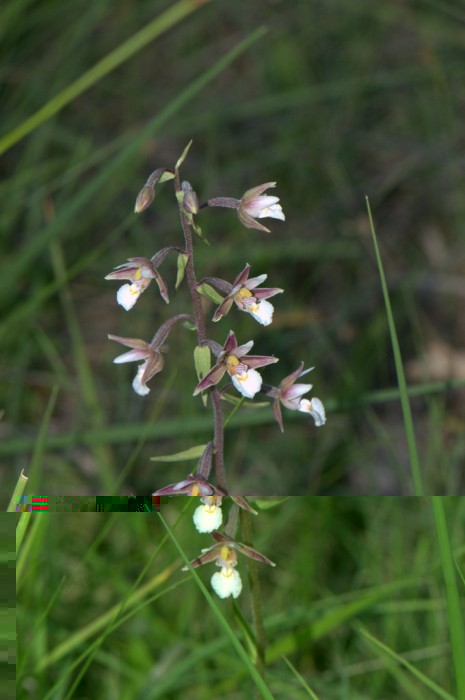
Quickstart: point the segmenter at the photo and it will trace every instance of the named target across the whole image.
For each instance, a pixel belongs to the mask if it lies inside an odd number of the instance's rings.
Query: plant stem
[[[180,196],[182,190],[178,170],[175,171],[174,186],[178,201],[181,223],[185,241],[185,252],[188,257],[186,268],[186,276],[193,307],[193,313],[196,325],[199,345],[205,345],[207,338],[201,298],[197,290],[197,283],[194,263],[193,240],[189,220],[182,208],[182,200]],[[220,395],[216,387],[211,387],[210,392],[214,416],[214,437],[213,441],[215,461],[215,467],[216,485],[227,493],[227,484],[224,463],[224,433],[223,416]]]
[[[247,557],[247,562],[251,595],[251,601],[253,620],[255,628],[257,659],[256,665],[260,675],[264,676],[265,664],[265,656],[266,640],[262,614],[260,586],[256,563],[253,558]],[[249,512],[241,509],[242,540],[246,545],[253,546],[253,538],[252,531],[251,516]]]

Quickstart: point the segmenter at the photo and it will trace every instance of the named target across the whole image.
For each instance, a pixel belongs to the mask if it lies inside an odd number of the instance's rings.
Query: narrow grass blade
[[[175,562],[144,584],[137,588],[143,577],[167,542],[169,538],[167,534],[162,537],[151,558],[147,562],[134,584],[133,588],[122,602],[117,603],[113,607],[67,638],[48,653],[44,654],[37,665],[36,672],[41,672],[47,667],[63,658],[92,636],[111,624],[115,625],[122,612],[131,614],[138,604],[146,599],[148,594],[170,578],[173,572],[179,568],[179,561]],[[173,525],[174,529],[182,519],[190,505],[189,501],[184,510]],[[98,539],[99,544],[104,540]]]
[[[28,479],[25,475],[23,469],[17,481],[17,482],[9,503],[7,510],[7,512],[15,512],[18,500],[23,493]]]
[[[319,700],[319,698],[314,691],[310,688],[301,674],[297,670],[289,660],[283,655],[283,659],[297,679],[298,679],[302,686],[307,692],[308,696],[314,700]]]
[[[459,594],[453,555],[451,549],[447,525],[444,510],[444,498],[439,496],[435,496],[431,498],[438,541],[442,568],[446,589],[447,607],[452,653],[454,662],[457,694],[458,700],[465,700],[465,621]]]
[[[57,281],[61,283],[60,299],[70,338],[73,358],[82,394],[83,402],[91,425],[100,428],[104,428],[106,423],[104,412],[99,399],[100,393],[97,389],[90,364],[87,355],[85,345],[69,289],[66,283],[61,281],[66,278],[66,266],[62,247],[59,241],[54,241],[51,247],[52,263]],[[102,443],[91,447],[101,480],[104,492],[108,494],[114,493],[115,483],[115,466],[113,454],[108,443]]]
[[[414,492],[415,496],[424,496],[424,490],[418,455],[415,438],[413,420],[408,395],[407,385],[404,371],[398,338],[391,306],[387,284],[379,248],[370,206],[369,201],[367,196],[366,202],[370,225],[384,299],[395,363],[406,436],[411,469]]]
[[[426,676],[414,666],[387,646],[373,636],[366,630],[361,627],[360,626],[359,631],[370,644],[372,646],[378,651],[390,658],[393,659],[409,671],[426,687],[438,696],[444,700],[457,700],[457,699]]]
[[[58,393],[58,387],[55,386],[52,390],[34,445],[34,449],[31,461],[29,472],[30,474],[29,489],[31,493],[35,493],[36,491],[39,479],[39,472],[46,446],[46,438],[48,429],[53,413],[55,406]]]
[[[23,583],[26,574],[28,561],[30,561],[30,553],[35,546],[39,551],[40,545],[36,547],[36,543],[41,535],[41,531],[45,524],[45,518],[49,517],[48,513],[42,512],[23,512],[17,527],[17,554],[16,577],[16,592],[18,593]],[[26,530],[29,524],[31,525],[27,540],[21,545]]]
[[[171,28],[189,14],[211,0],[181,0],[133,35],[63,90],[30,117],[20,124],[0,140],[0,155],[5,152],[24,137],[50,118],[73,100],[163,33]]]
[[[17,559],[27,527],[30,521],[31,512],[22,512],[19,519],[16,530],[16,549]],[[17,561],[16,571],[18,580],[18,563]]]
[[[78,193],[47,227],[36,235],[18,257],[12,258],[0,279],[0,298],[7,298],[9,289],[14,288],[18,277],[49,244],[52,239],[60,234],[60,240],[65,240],[66,232],[76,230],[68,223],[82,211],[90,200],[98,200],[98,192],[106,186],[117,170],[124,168],[129,160],[146,140],[154,134],[188,103],[210,82],[227,68],[234,60],[248,49],[267,32],[266,28],[260,27],[245,38],[197,78],[193,80],[167,105],[119,151],[106,167],[84,187]],[[21,305],[2,321],[2,331],[5,333],[12,319],[21,314],[24,323],[25,317]],[[31,310],[38,307],[25,302]]]

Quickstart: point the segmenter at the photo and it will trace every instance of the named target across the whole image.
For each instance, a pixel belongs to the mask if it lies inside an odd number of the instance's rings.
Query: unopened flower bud
[[[146,184],[140,191],[137,197],[134,209],[135,213],[139,213],[143,211],[148,208],[153,201],[155,196],[154,192],[154,188]]]
[[[182,184],[182,188],[184,195],[182,204],[185,211],[190,214],[197,214],[199,210],[199,205],[198,198],[196,192],[192,188],[189,182],[185,181]]]

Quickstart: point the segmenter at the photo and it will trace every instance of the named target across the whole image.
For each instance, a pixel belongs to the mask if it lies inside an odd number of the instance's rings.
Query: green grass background
[[[463,620],[464,544],[464,502],[462,498],[293,497],[273,508],[261,511],[253,522],[253,545],[276,562],[276,569],[258,565],[265,631],[267,639],[265,689],[258,697],[292,700],[309,697],[324,700],[395,700],[464,699],[465,693],[463,659],[465,644]],[[43,700],[96,697],[208,700],[222,697],[232,700],[255,698],[252,673],[231,642],[228,629],[244,650],[248,648],[239,613],[252,625],[246,559],[240,556],[238,566],[245,586],[236,603],[206,598],[189,572],[181,572],[183,561],[156,513],[70,513],[62,514],[23,514],[19,522],[27,521],[17,559],[17,630],[18,636],[17,697]],[[160,513],[188,559],[194,559],[213,539],[195,532],[191,518],[197,500],[181,497],[162,503]],[[214,566],[210,564],[196,570],[209,592]]]
[[[279,355],[280,363],[263,371],[268,381],[277,381],[304,360],[313,371],[314,391],[328,406],[328,426],[317,431],[305,416],[286,412],[284,437],[279,432],[268,409],[241,409],[225,434],[227,469],[235,493],[406,495],[414,493],[388,325],[365,204],[370,199],[408,383],[416,390],[411,404],[424,493],[463,494],[465,453],[464,381],[464,168],[463,6],[448,0],[357,1],[175,2],[112,0],[35,2],[11,0],[2,6],[0,162],[1,441],[0,450],[2,497],[6,504],[21,468],[29,475],[28,492],[56,494],[148,493],[185,475],[195,464],[159,465],[149,458],[206,442],[211,436],[211,416],[192,395],[195,378],[192,366],[193,337],[181,329],[173,332],[165,370],[151,382],[152,393],[143,400],[130,389],[134,367],[111,365],[118,348],[107,340],[107,333],[148,338],[170,314],[185,311],[188,297],[182,287],[167,308],[151,287],[129,314],[115,304],[116,283],[104,282],[104,275],[131,255],[149,256],[164,245],[180,243],[177,212],[167,184],[150,210],[138,218],[132,212],[135,196],[154,167],[172,166],[191,137],[194,142],[183,172],[202,198],[220,195],[240,197],[247,188],[276,179],[287,222],[271,222],[271,235],[243,229],[231,210],[205,211],[199,219],[213,247],[196,242],[198,273],[233,278],[248,261],[254,274],[269,273],[269,283],[286,289],[277,299],[274,324],[265,330],[236,311],[210,331],[220,343],[232,327],[243,342],[254,337],[257,353]],[[176,274],[174,260],[162,267],[172,291]]]

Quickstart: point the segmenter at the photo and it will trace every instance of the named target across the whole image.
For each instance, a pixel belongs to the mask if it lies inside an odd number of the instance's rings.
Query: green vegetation
[[[181,572],[184,557],[195,558],[212,538],[195,532],[191,518],[196,499],[180,497],[161,503],[160,517],[155,513],[102,513],[22,514],[29,522],[17,558],[17,620],[18,634],[17,697],[43,700],[94,697],[212,700],[222,697],[249,700],[257,687],[258,697],[291,700],[305,698],[367,700],[465,699],[463,666],[464,642],[463,591],[465,551],[463,540],[465,505],[463,498],[293,497],[261,512],[253,521],[254,546],[277,562],[276,569],[258,565],[266,643],[266,672],[261,680],[253,664],[254,648],[245,557],[238,563],[245,589],[235,602],[212,597],[210,579],[216,568],[211,563],[191,572]]]
[[[0,472],[5,509],[22,468],[30,479],[25,491],[53,494],[148,493],[185,475],[192,464],[162,465],[149,458],[188,449],[211,439],[211,416],[191,393],[196,382],[192,360],[194,336],[179,328],[170,339],[171,352],[147,399],[135,395],[131,388],[133,367],[112,365],[115,349],[106,334],[149,337],[168,316],[183,311],[188,294],[182,285],[175,295],[176,262],[167,260],[163,268],[173,298],[169,308],[148,292],[128,314],[115,305],[116,284],[102,278],[130,255],[149,256],[172,240],[179,227],[168,189],[159,193],[152,209],[137,217],[132,212],[135,196],[154,167],[172,166],[191,137],[194,141],[183,171],[202,198],[220,195],[240,197],[247,188],[276,179],[287,222],[270,222],[271,235],[242,228],[232,211],[202,212],[199,221],[213,249],[196,240],[197,267],[201,273],[233,279],[248,260],[254,274],[268,273],[268,283],[286,289],[277,301],[274,324],[263,333],[251,319],[237,313],[213,326],[212,336],[222,344],[231,325],[244,342],[254,335],[257,354],[276,353],[282,360],[263,374],[271,383],[295,369],[301,360],[313,366],[314,391],[328,409],[328,424],[318,431],[306,417],[286,411],[284,436],[274,423],[270,408],[229,407],[225,455],[239,493],[271,494],[452,495],[463,492],[465,452],[464,408],[463,237],[465,214],[462,147],[464,139],[463,12],[448,0],[377,3],[339,0],[254,3],[142,0],[50,1],[9,0],[2,11],[0,241],[1,354],[2,358]],[[387,316],[364,197],[369,197],[392,313]],[[400,351],[395,362],[390,340],[395,326]]]

